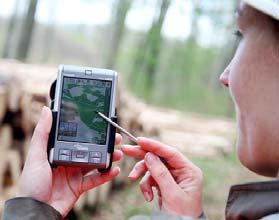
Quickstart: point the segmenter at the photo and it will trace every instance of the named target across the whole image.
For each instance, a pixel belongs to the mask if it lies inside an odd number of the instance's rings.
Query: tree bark
[[[36,10],[37,6],[38,0],[31,0],[29,1],[28,10],[24,19],[17,48],[16,54],[16,58],[20,60],[25,61],[28,55],[28,52],[30,47],[33,31],[34,27]]]
[[[56,11],[56,3],[58,3],[54,0],[50,0],[52,1],[49,1],[50,5],[48,16],[48,23],[45,29],[45,34],[43,37],[43,41],[44,43],[42,56],[41,61],[44,62],[48,62],[52,47],[52,43],[54,38],[55,29]]]
[[[146,83],[147,95],[154,85],[155,74],[158,66],[159,61],[159,57],[162,43],[162,39],[161,34],[163,24],[169,7],[171,2],[170,0],[162,0],[161,2],[159,15],[157,19],[154,21],[145,38],[141,48],[139,48],[139,51],[135,60],[135,68],[133,72],[138,74],[142,73],[146,74]]]
[[[124,34],[125,28],[125,22],[127,14],[132,4],[132,0],[118,0],[116,9],[115,14],[113,17],[112,24],[112,32],[109,46],[108,51],[106,68],[113,68],[115,64],[117,56],[119,52],[119,48]]]
[[[2,57],[5,58],[9,58],[11,54],[10,55],[12,44],[13,39],[13,34],[15,29],[17,17],[18,9],[19,4],[20,0],[16,0],[15,5],[14,3],[14,8],[12,16],[9,22],[6,36],[4,46],[3,53]]]

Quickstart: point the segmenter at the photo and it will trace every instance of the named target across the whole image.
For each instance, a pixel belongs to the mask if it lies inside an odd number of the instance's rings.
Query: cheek
[[[231,64],[229,79],[230,91],[236,106],[238,126],[239,127],[238,146],[238,155],[243,165],[256,172],[263,174],[263,170],[272,170],[272,167],[278,167],[279,150],[279,100],[277,95],[279,91],[279,73],[277,70],[279,65],[278,61],[274,60],[269,56],[271,52],[264,48],[260,48],[253,45],[242,42]]]
[[[232,60],[229,78],[230,93],[236,105],[237,111],[239,111],[239,113],[243,113],[248,110],[249,104],[249,100],[250,102],[252,97],[251,92],[251,88],[250,84],[254,82],[252,82],[251,72],[253,72],[252,65],[249,65],[247,62],[246,48],[244,43],[241,43],[237,51],[233,60]]]
[[[271,104],[275,94],[271,85],[274,85],[274,80],[270,77],[268,72],[272,72],[272,66],[269,70],[269,52],[264,50],[266,48],[261,48],[254,43],[251,43],[251,40],[243,40],[240,45],[233,60],[232,61],[230,75],[229,77],[230,91],[238,110],[242,117],[249,117],[261,114],[266,110],[266,105]]]
[[[252,160],[250,157],[251,147],[249,143],[249,136],[252,136],[251,132],[248,128],[249,120],[250,120],[248,112],[251,105],[252,99],[249,89],[249,83],[251,83],[250,75],[251,67],[250,65],[247,65],[246,58],[245,49],[244,45],[240,45],[231,64],[229,79],[229,84],[230,92],[236,108],[237,121],[238,125],[238,133],[237,148],[238,156],[242,164],[246,166],[250,166],[247,163]]]

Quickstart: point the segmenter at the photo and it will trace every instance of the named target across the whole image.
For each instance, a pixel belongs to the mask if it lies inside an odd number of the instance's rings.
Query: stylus
[[[98,114],[100,116],[109,123],[120,130],[123,133],[129,137],[130,139],[131,140],[136,143],[138,143],[138,142],[137,138],[123,128],[116,123],[114,122],[110,119],[100,112],[96,111]]]
[[[137,144],[138,142],[137,138],[123,128],[116,123],[114,122],[110,119],[100,112],[96,111],[96,113],[109,123],[120,130],[122,132],[127,135],[130,139],[131,140]],[[167,164],[166,160],[164,158],[160,157],[161,161],[165,164]]]

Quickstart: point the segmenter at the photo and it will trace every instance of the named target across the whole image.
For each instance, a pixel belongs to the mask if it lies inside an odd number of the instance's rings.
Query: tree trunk
[[[146,74],[146,86],[147,94],[148,94],[154,85],[155,74],[158,66],[160,53],[162,42],[161,32],[164,21],[169,7],[171,2],[170,0],[162,0],[161,2],[159,15],[157,19],[154,21],[145,38],[141,48],[139,48],[139,51],[135,60],[135,68],[133,72],[138,74],[142,73]]]
[[[132,4],[132,0],[118,0],[117,5],[115,12],[115,15],[113,16],[112,25],[112,32],[109,46],[108,51],[106,68],[112,68],[114,67],[119,50],[120,45],[125,29],[125,22],[127,14]]]
[[[10,55],[13,39],[14,39],[13,36],[16,24],[18,9],[19,4],[20,0],[16,0],[15,5],[14,3],[14,8],[12,16],[10,19],[8,26],[7,32],[4,45],[3,53],[2,57],[5,58],[9,58],[11,54]]]
[[[32,35],[34,27],[35,17],[38,0],[31,0],[29,1],[28,10],[24,19],[17,48],[16,54],[16,58],[20,60],[25,61],[28,55],[28,53],[30,46]]]
[[[49,1],[50,5],[48,16],[48,23],[45,30],[45,35],[43,36],[43,40],[44,44],[43,48],[41,61],[44,62],[48,62],[52,47],[52,43],[54,36],[55,29],[56,11],[56,3],[58,3],[54,0],[50,0],[52,1]]]

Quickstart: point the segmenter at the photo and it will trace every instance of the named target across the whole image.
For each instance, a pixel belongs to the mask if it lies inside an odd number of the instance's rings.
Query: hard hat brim
[[[279,0],[244,0],[244,2],[245,2],[251,6],[266,14],[271,16],[276,19],[279,20]]]

